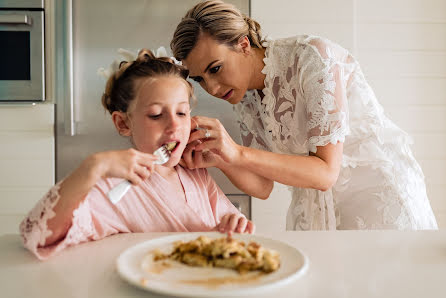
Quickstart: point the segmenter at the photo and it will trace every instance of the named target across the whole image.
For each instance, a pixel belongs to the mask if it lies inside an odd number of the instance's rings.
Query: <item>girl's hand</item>
[[[240,214],[227,214],[223,216],[219,225],[217,225],[217,230],[221,232],[222,233],[227,233],[231,234],[232,232],[241,233],[246,233],[253,234],[255,231],[255,226],[253,222],[247,219],[244,215]]]
[[[126,150],[112,151],[100,152],[92,155],[84,161],[84,166],[88,168],[97,179],[108,177],[112,177],[121,178],[129,180],[132,184],[137,185],[147,178],[153,173],[154,167],[153,162],[159,158],[153,154],[144,153],[134,149],[128,149]]]
[[[202,116],[195,116],[191,118],[192,128],[197,127],[201,128],[200,129],[192,131],[189,138],[188,144],[191,144],[196,152],[208,150],[221,158],[225,163],[233,163],[241,156],[241,146],[235,143],[219,120]],[[198,144],[197,141],[201,141]],[[216,160],[217,164],[218,160]]]

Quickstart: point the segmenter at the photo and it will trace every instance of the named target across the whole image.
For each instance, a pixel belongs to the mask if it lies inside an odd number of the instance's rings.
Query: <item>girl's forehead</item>
[[[133,102],[133,107],[143,108],[155,104],[165,105],[178,104],[184,102],[189,103],[189,89],[185,80],[175,76],[159,76],[161,77],[156,77],[141,79],[135,87],[136,89],[137,87],[135,100]]]

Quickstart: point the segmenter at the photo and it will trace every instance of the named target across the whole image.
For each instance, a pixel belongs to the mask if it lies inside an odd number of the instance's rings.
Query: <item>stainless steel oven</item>
[[[44,0],[0,0],[0,56],[2,60],[0,71],[0,102],[21,101],[41,101],[45,100],[44,26]]]

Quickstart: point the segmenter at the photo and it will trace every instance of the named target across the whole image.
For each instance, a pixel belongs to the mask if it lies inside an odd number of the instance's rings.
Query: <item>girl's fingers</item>
[[[248,220],[243,216],[239,218],[238,224],[236,230],[237,233],[244,233],[247,231],[245,231],[247,227]]]
[[[246,230],[249,234],[254,234],[255,232],[255,226],[253,222],[252,221],[248,221],[247,225]]]
[[[227,239],[230,240],[231,240],[233,233],[230,229],[228,232],[227,230]]]
[[[137,161],[140,165],[148,167],[150,167],[152,166],[154,161],[158,160],[158,158],[156,155],[144,153],[140,153],[143,155],[138,156]]]
[[[141,174],[143,174],[139,176],[144,176],[144,178],[146,178],[151,175],[152,175],[155,169],[153,162],[149,163],[145,162],[146,163],[140,163],[137,168],[138,169],[139,169]]]
[[[151,174],[151,170],[149,168],[142,166],[140,166],[135,169],[135,173],[143,180],[147,179]]]
[[[139,176],[135,173],[131,173],[127,179],[128,180],[134,185],[139,185],[142,181],[141,177]]]
[[[235,214],[233,214],[230,218],[226,228],[226,230],[235,231],[239,220],[239,216]]]
[[[227,214],[223,216],[219,225],[219,231],[223,233],[226,231],[226,227],[230,218],[230,216],[231,215]]]

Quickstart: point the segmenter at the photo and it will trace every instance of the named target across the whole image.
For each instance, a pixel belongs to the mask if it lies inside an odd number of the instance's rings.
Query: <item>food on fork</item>
[[[165,146],[168,151],[171,151],[176,147],[177,143],[178,142],[173,141],[168,143],[165,145]]]
[[[241,274],[251,271],[261,271],[267,273],[275,272],[280,266],[280,256],[278,252],[264,248],[259,244],[255,242],[251,242],[247,245],[243,242],[230,237],[226,237],[214,239],[204,236],[199,236],[197,239],[186,242],[181,241],[174,243],[174,250],[169,254],[164,254],[160,251],[154,253],[154,261],[169,259],[181,262],[187,265],[201,267],[216,267],[227,268],[236,270]]]

